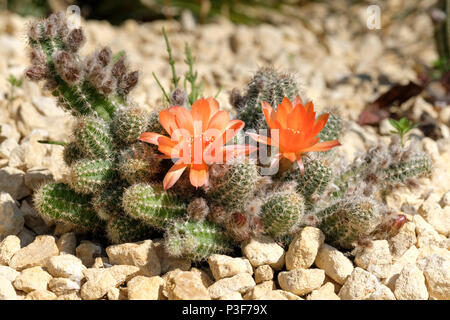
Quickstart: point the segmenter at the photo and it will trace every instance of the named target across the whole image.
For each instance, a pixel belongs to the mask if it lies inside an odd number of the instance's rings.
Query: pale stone
[[[57,245],[60,252],[60,254],[65,254],[76,255],[76,237],[75,233],[71,232],[69,232],[62,235],[61,235],[57,242]]]
[[[255,282],[258,284],[265,281],[272,280],[274,276],[274,272],[272,268],[268,265],[264,265],[257,267],[255,270]]]
[[[399,233],[389,239],[390,250],[393,258],[396,258],[401,256],[412,246],[416,244],[417,240],[415,229],[415,224],[412,222],[406,222],[402,228],[400,229]]]
[[[107,257],[96,257],[92,266],[92,268],[104,268],[108,266],[111,266]]]
[[[302,296],[309,293],[314,290],[319,288],[323,283],[325,278],[325,274],[324,270],[318,269],[294,269],[294,270],[283,272],[278,273],[278,282],[280,286],[283,290],[288,291],[297,295]]]
[[[13,269],[7,266],[0,265],[0,276],[2,276],[7,279],[11,282],[15,281],[15,280],[20,273]]]
[[[210,300],[210,296],[207,289],[204,285],[198,273],[187,271],[180,271],[173,276],[168,278],[167,280],[166,288],[169,301],[170,300]]]
[[[50,258],[59,254],[59,251],[53,236],[42,235],[36,237],[32,243],[16,252],[9,262],[9,266],[19,271],[28,268],[36,266],[45,266]]]
[[[210,269],[204,269],[204,270],[192,267],[189,271],[198,274],[204,286],[207,288],[214,283],[214,278]],[[209,273],[207,272],[205,271],[209,271]]]
[[[26,171],[24,178],[24,182],[27,187],[32,190],[36,190],[42,184],[54,181],[54,179],[53,175],[51,171],[45,168],[32,168]]]
[[[341,252],[335,248],[327,244],[323,244],[320,248],[316,257],[315,261],[315,265],[320,268],[323,269],[328,276],[335,281],[340,284],[344,284],[347,278],[353,271],[354,267],[351,261]]]
[[[161,272],[163,274],[168,272],[172,270],[179,269],[183,271],[188,271],[191,267],[191,260],[184,258],[180,258],[174,257],[169,255],[165,249],[164,242],[162,238],[157,240],[153,240],[153,244],[160,262]]]
[[[259,297],[263,296],[267,293],[271,291],[276,289],[276,286],[274,281],[273,280],[269,280],[256,285],[250,289],[249,289],[247,293],[243,296],[244,300],[252,300],[259,299]]]
[[[79,292],[71,292],[73,293],[65,294],[58,296],[56,300],[82,300]]]
[[[49,282],[52,278],[50,274],[43,270],[41,266],[29,268],[24,270],[18,275],[13,284],[16,289],[29,293],[35,290],[46,290]]]
[[[1,275],[0,276],[0,300],[17,300],[18,298],[13,286],[11,282],[7,279]]]
[[[448,191],[444,194],[440,200],[439,204],[443,207],[450,206],[450,190]],[[450,108],[447,109],[450,111]]]
[[[415,264],[419,255],[419,251],[416,246],[412,246],[399,258],[394,262],[391,268],[389,275],[383,280],[383,284],[387,285],[393,291],[395,287],[395,283],[400,273],[403,269],[405,265],[410,264]]]
[[[415,265],[411,264],[407,264],[403,269],[399,275],[395,283],[395,287],[394,294],[397,300],[427,300],[429,296],[425,282],[425,278],[423,272]]]
[[[387,240],[375,240],[377,241],[372,241],[372,245],[369,247],[365,247],[357,253],[354,260],[356,265],[370,272],[379,278],[385,278],[389,275],[392,263],[392,258],[390,253],[389,246]]]
[[[286,254],[286,270],[292,270],[298,268],[302,268],[307,269],[313,264],[319,249],[324,242],[325,237],[323,233],[319,229],[312,227],[304,227],[300,232],[292,241]]]
[[[339,296],[337,295],[336,294],[334,290],[334,285],[330,282],[328,282],[318,289],[314,290],[308,295],[306,299],[309,300],[340,300]]]
[[[100,245],[94,243],[89,241],[83,240],[76,248],[76,256],[81,259],[81,260],[85,266],[89,268],[90,267],[94,264],[95,260],[96,257],[101,256],[102,249]]]
[[[24,178],[25,173],[21,170],[15,168],[9,167],[4,168],[0,169],[0,192],[4,192],[10,194],[13,199],[19,200],[27,196],[31,193],[29,188],[25,185]]]
[[[260,236],[246,241],[242,245],[242,251],[243,253],[254,267],[256,267],[267,264],[271,266],[274,270],[280,270],[284,266],[285,260],[285,253],[284,249],[275,242],[272,238],[265,236]]]
[[[450,300],[450,261],[449,259],[437,254],[432,254],[418,262],[418,265],[423,265],[423,272],[426,280],[426,284],[430,297],[439,300]]]
[[[367,297],[366,300],[396,300],[396,299],[393,293],[387,286],[381,284],[376,287],[376,290]]]
[[[108,300],[128,300],[128,290],[129,289],[120,287],[120,288],[113,287],[108,289],[106,296]]]
[[[375,291],[379,283],[376,277],[372,274],[361,268],[356,267],[351,274],[347,279],[339,292],[338,296],[343,300],[361,300],[366,298]]]
[[[19,146],[18,145],[16,141],[13,139],[9,138],[0,143],[0,158],[9,158],[10,155],[13,149],[14,149]]]
[[[233,276],[240,273],[246,273],[253,274],[253,270],[251,264],[247,259],[241,258],[234,258],[224,255],[217,254],[213,254],[208,258],[208,262],[214,278],[217,280],[224,278]]]
[[[15,253],[21,249],[20,243],[20,239],[16,236],[15,235],[12,235],[8,236],[0,242],[0,265],[8,265],[12,257]]]
[[[22,248],[27,246],[32,243],[35,239],[36,238],[36,234],[32,231],[25,227],[16,235],[19,237],[21,245]]]
[[[0,192],[0,239],[9,235],[15,235],[19,233],[23,229],[24,223],[24,218],[22,213],[14,200],[11,195],[5,192]]]
[[[150,277],[142,276],[137,276],[127,282],[128,296],[128,300],[157,300],[161,297],[164,281],[161,277],[157,276]]]
[[[49,281],[48,286],[50,290],[58,296],[69,294],[73,292],[81,290],[80,289],[80,285],[79,283],[74,281],[67,278],[54,278]]]
[[[49,273],[54,277],[63,278],[67,278],[78,283],[84,278],[84,272],[86,268],[80,259],[72,255],[68,254],[62,254],[64,255],[55,256],[50,258],[47,264],[47,268]]]
[[[24,199],[21,203],[20,210],[22,213],[24,218],[25,226],[35,233],[40,235],[45,234],[51,234],[51,229],[38,213],[35,209],[30,203],[28,199]]]
[[[218,300],[243,300],[241,293],[237,292],[232,292],[220,297]]]
[[[441,247],[445,247],[447,243],[447,239],[444,237],[438,234],[436,230],[429,224],[424,220],[422,216],[417,214],[413,216],[413,220],[416,226],[417,242],[417,247],[426,247],[431,245],[435,245]]]
[[[24,300],[55,300],[57,297],[53,292],[46,290],[36,290],[27,294]]]
[[[229,278],[224,278],[216,282],[208,288],[209,293],[212,299],[216,299],[229,293],[237,291],[243,294],[256,285],[255,281],[249,273],[241,273]]]
[[[161,274],[161,268],[159,260],[151,240],[146,240],[135,243],[127,243],[110,246],[105,248],[111,264],[133,265],[139,267],[143,276],[155,276]]]
[[[430,197],[420,206],[418,211],[421,216],[432,226],[433,226],[436,231],[446,236],[450,236],[450,207],[446,207],[442,208],[439,203],[435,201]]]

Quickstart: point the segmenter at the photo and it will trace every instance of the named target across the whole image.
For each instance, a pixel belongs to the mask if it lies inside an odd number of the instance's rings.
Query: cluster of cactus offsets
[[[85,58],[78,56],[77,52],[85,39],[81,29],[69,29],[62,14],[54,14],[47,19],[31,24],[29,34],[32,66],[25,72],[29,79],[46,81],[45,87],[50,90],[63,108],[69,111],[78,119],[71,138],[64,146],[64,160],[70,170],[65,181],[43,185],[34,192],[35,206],[44,219],[55,222],[62,221],[78,226],[81,233],[87,231],[105,235],[113,243],[138,241],[163,233],[168,254],[202,260],[214,253],[231,253],[241,242],[259,234],[266,234],[286,245],[304,225],[317,225],[324,233],[328,243],[348,250],[361,243],[391,235],[404,223],[404,217],[389,213],[382,197],[396,185],[411,184],[414,178],[428,174],[431,170],[431,162],[427,155],[414,149],[412,143],[404,148],[395,137],[389,146],[376,146],[354,161],[344,166],[337,164],[337,156],[330,157],[328,152],[303,154],[303,174],[296,162],[272,176],[262,176],[261,164],[253,160],[239,157],[228,163],[210,165],[208,183],[197,189],[190,182],[189,169],[184,171],[171,189],[163,190],[163,177],[174,163],[164,158],[155,146],[138,140],[143,131],[166,134],[159,121],[159,110],[148,113],[135,106],[127,95],[137,82],[139,73],[130,72],[124,55],[114,56],[110,48],[104,48]],[[249,129],[267,129],[260,102],[264,100],[276,108],[284,96],[293,99],[300,91],[294,77],[268,68],[260,69],[249,83],[243,97],[234,89],[230,99]],[[343,129],[342,120],[334,114],[330,114],[329,119],[319,136],[325,142],[339,138]],[[178,87],[170,91],[172,102],[190,108],[189,95]],[[227,143],[240,144],[248,137],[241,133]]]
[[[296,95],[300,94],[299,86],[294,76],[288,73],[279,72],[272,68],[266,67],[256,72],[256,73],[249,83],[244,96],[241,95],[239,89],[233,89],[230,98],[230,102],[238,111],[238,118],[244,121],[246,125],[245,129],[250,129],[259,130],[257,129],[267,128],[263,113],[262,112],[261,102],[265,101],[275,108],[280,104],[283,98],[287,97],[292,101]]]

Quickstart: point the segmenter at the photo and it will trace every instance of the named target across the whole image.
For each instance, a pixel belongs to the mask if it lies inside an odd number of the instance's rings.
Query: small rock
[[[21,249],[20,243],[20,239],[16,236],[14,235],[10,235],[5,238],[1,243],[0,241],[0,265],[9,265],[9,262],[12,257],[15,253]]]
[[[237,292],[233,292],[231,293],[230,293],[220,297],[218,300],[243,300],[241,293]]]
[[[434,228],[423,219],[421,215],[417,214],[413,216],[413,220],[415,224],[416,228],[417,240],[417,245],[419,248],[434,245],[441,247],[446,247],[447,242],[446,238],[438,234]]]
[[[395,287],[394,294],[397,300],[427,300],[429,295],[425,283],[425,278],[423,272],[415,265],[411,264],[407,264],[403,269],[400,274],[395,283]]]
[[[399,233],[389,239],[390,250],[393,258],[397,258],[401,256],[412,246],[416,244],[417,240],[415,230],[415,224],[412,222],[406,222],[404,226],[400,229]]]
[[[127,243],[110,246],[105,248],[111,264],[135,265],[141,269],[141,274],[145,276],[155,276],[161,274],[161,268],[159,260],[151,240],[147,240],[135,243]]]
[[[95,260],[95,258],[101,256],[102,249],[101,246],[92,242],[84,240],[82,240],[80,244],[76,249],[76,256],[81,259],[81,260],[86,267],[90,267],[94,264]]]
[[[71,232],[67,232],[69,233],[65,233],[58,239],[57,244],[60,254],[65,254],[76,255],[76,237],[75,233]]]
[[[426,280],[426,284],[430,297],[439,300],[450,300],[450,261],[442,256],[436,254],[432,254],[423,259],[418,262],[419,265],[423,265],[423,272]]]
[[[446,236],[450,236],[450,207],[441,208],[440,203],[435,202],[431,197],[425,201],[419,208],[418,212],[429,224],[433,226],[436,231]]]
[[[0,239],[9,235],[15,235],[19,233],[23,229],[24,223],[24,218],[22,213],[14,200],[10,194],[4,192],[0,192]]]
[[[93,263],[92,268],[103,268],[108,267],[105,265],[109,265],[109,259],[106,257],[97,257],[96,259],[95,257],[94,265]]]
[[[59,296],[58,296],[56,300],[82,300],[79,292],[71,292],[73,293],[66,294]]]
[[[340,300],[339,296],[335,294],[334,287],[334,285],[330,282],[326,282],[323,286],[316,290],[314,290],[308,295],[306,299],[309,300]]]
[[[2,276],[7,279],[11,282],[15,281],[15,280],[20,273],[13,269],[7,266],[0,265],[0,276]]]
[[[120,292],[121,292],[119,288],[114,287],[107,289],[107,293],[106,295],[108,300],[119,300],[120,298]]]
[[[300,232],[292,241],[286,254],[286,270],[292,270],[298,268],[302,268],[307,269],[313,264],[319,249],[324,242],[325,237],[323,233],[319,229],[312,227],[304,227]]]
[[[79,283],[74,281],[67,278],[54,278],[49,281],[48,286],[50,290],[58,296],[59,296],[72,293],[80,290],[80,285]]]
[[[392,290],[394,290],[396,281],[400,273],[403,269],[405,265],[410,264],[415,264],[419,255],[419,251],[416,246],[412,246],[399,258],[395,261],[391,268],[389,275],[382,282]]]
[[[351,274],[347,279],[339,292],[338,296],[343,300],[362,300],[366,298],[372,294],[376,289],[379,284],[377,278],[372,274],[359,267],[356,267]]]
[[[24,300],[55,300],[57,297],[53,292],[46,290],[36,290],[27,294]]]
[[[35,233],[40,235],[45,234],[51,234],[51,228],[47,224],[36,211],[32,205],[30,204],[28,199],[24,199],[21,203],[20,209],[22,213],[24,218],[25,226],[32,230]]]
[[[45,235],[41,235],[36,237],[32,243],[16,252],[9,262],[9,266],[17,270],[22,270],[26,268],[30,268],[36,266],[45,266],[50,258],[59,254],[59,251],[56,245],[55,238],[52,236]]]
[[[267,264],[271,266],[274,270],[281,270],[284,265],[285,261],[285,253],[284,249],[275,242],[272,238],[265,236],[261,236],[250,239],[244,242],[242,246],[242,251],[243,253],[254,267],[256,267]]]
[[[236,291],[242,294],[246,293],[250,289],[256,285],[255,281],[249,273],[241,273],[229,278],[224,278],[216,282],[208,288],[209,293],[212,299],[217,299],[225,295]]]
[[[280,286],[283,290],[288,291],[297,295],[301,296],[311,292],[312,291],[319,288],[323,283],[325,278],[325,274],[324,270],[318,269],[295,269],[290,271],[284,272],[280,272],[278,275],[278,282]]]
[[[1,169],[0,170],[0,192],[5,192],[10,194],[13,199],[19,200],[27,196],[31,193],[29,188],[25,185],[24,178],[25,173],[21,170],[11,167],[6,167]]]
[[[12,151],[13,150],[20,145],[13,139],[9,138],[0,143],[0,158],[4,158],[8,159],[9,158]]]
[[[389,274],[392,263],[392,258],[390,253],[389,246],[387,240],[379,240],[375,241],[372,241],[372,247],[364,247],[361,251],[356,254],[355,259],[355,264],[360,267],[370,272],[379,278],[386,278]]]
[[[376,287],[376,290],[367,297],[366,300],[396,300],[394,294],[387,286],[380,284]]]
[[[64,255],[55,256],[51,257],[48,262],[47,265],[48,272],[55,278],[67,278],[78,283],[84,278],[84,272],[86,268],[80,259],[72,255],[68,254],[62,254]]]
[[[263,265],[258,267],[257,267],[255,271],[255,282],[258,284],[265,281],[272,280],[274,276],[274,272],[272,268],[268,265]]]
[[[19,237],[21,245],[22,248],[27,246],[33,242],[35,240],[36,234],[32,231],[25,227],[16,235]]]
[[[243,296],[244,300],[254,300],[258,299],[262,296],[266,295],[269,292],[276,289],[276,286],[274,280],[270,280],[256,285],[250,289],[249,289],[247,293]]]
[[[32,168],[26,171],[24,178],[24,182],[27,187],[32,190],[36,190],[39,186],[45,183],[54,181],[54,179],[53,175],[50,170],[49,170],[45,168]]]
[[[327,244],[323,244],[320,248],[316,257],[315,261],[315,265],[320,268],[323,269],[328,276],[335,281],[340,284],[344,284],[348,276],[353,272],[354,268],[352,262],[341,252],[335,248]]]
[[[187,271],[180,271],[167,279],[166,288],[169,300],[210,300],[210,296],[207,289],[204,285],[198,273],[191,272]]]
[[[13,284],[16,289],[29,293],[35,290],[46,290],[49,282],[52,278],[50,274],[43,270],[40,266],[33,267],[23,270],[20,274],[16,279]]]
[[[444,194],[440,200],[439,205],[440,203],[441,207],[443,207],[450,206],[450,190],[448,191]],[[447,109],[450,111],[450,108]]]
[[[188,271],[198,274],[204,286],[207,288],[213,284],[214,282],[213,278],[212,273],[210,270],[210,269],[203,270],[196,268],[193,267]],[[205,272],[208,271],[210,272]]]
[[[9,280],[4,277],[0,275],[0,300],[17,300],[18,298],[13,286]]]
[[[161,299],[164,281],[161,277],[157,276],[149,277],[141,276],[137,276],[127,282],[128,294],[128,300],[156,300]]]
[[[248,273],[252,275],[253,271],[252,267],[250,263],[247,259],[241,258],[234,258],[224,255],[217,254],[213,254],[208,258],[208,262],[214,278],[217,280],[224,278],[233,276],[240,273]]]

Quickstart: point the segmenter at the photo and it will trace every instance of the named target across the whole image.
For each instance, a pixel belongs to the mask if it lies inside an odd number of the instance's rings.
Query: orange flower
[[[272,166],[278,162],[282,157],[287,159],[291,162],[296,161],[303,174],[304,168],[302,160],[302,155],[307,152],[324,151],[330,150],[334,147],[341,145],[338,140],[319,142],[320,138],[316,137],[325,126],[328,120],[329,114],[323,114],[316,119],[313,103],[309,102],[304,106],[299,96],[293,100],[294,107],[289,99],[285,97],[279,105],[276,113],[273,109],[267,102],[262,101],[262,108],[268,125],[270,129],[270,137],[263,136],[252,133],[247,133],[250,137],[259,142],[268,145],[274,146],[279,148],[279,153],[275,155],[275,158]]]
[[[187,167],[191,168],[189,174],[191,184],[196,187],[207,185],[209,180],[208,165],[214,163],[223,163],[232,157],[249,153],[257,149],[246,145],[224,145],[229,141],[245,126],[244,122],[240,120],[230,120],[228,112],[219,110],[219,103],[214,98],[198,99],[192,106],[190,111],[182,106],[174,106],[159,113],[159,121],[170,137],[151,132],[143,132],[138,140],[158,145],[158,150],[164,154],[166,158],[178,159],[168,172],[163,181],[165,191],[173,186]]]

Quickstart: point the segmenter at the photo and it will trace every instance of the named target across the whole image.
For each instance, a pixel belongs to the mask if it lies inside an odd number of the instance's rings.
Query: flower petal
[[[287,121],[289,113],[292,111],[293,107],[291,101],[286,97],[284,97],[282,101],[278,106],[278,107],[276,111],[276,120],[280,125],[283,129],[287,127]]]
[[[165,191],[166,190],[172,187],[178,180],[181,176],[185,169],[186,169],[187,165],[182,163],[178,160],[170,169],[167,173],[163,181],[163,186]]]
[[[169,110],[171,109],[165,109],[167,110],[162,110],[159,114],[159,119],[160,123],[165,130],[169,135],[172,135],[173,131],[179,128],[176,122],[175,115]]]
[[[261,104],[264,115],[267,123],[270,129],[279,129],[280,127],[279,123],[276,120],[276,114],[273,109],[271,105],[264,101],[261,101]]]
[[[272,143],[271,138],[264,136],[256,134],[257,133],[246,132],[246,134],[252,138],[254,140],[260,143],[262,143],[268,145],[272,145]]]
[[[191,165],[190,170],[189,176],[191,184],[195,187],[199,187],[207,183],[209,179],[208,167],[205,162],[201,164],[195,164]]]
[[[342,144],[337,140],[333,140],[331,141],[322,142],[315,144],[315,145],[308,148],[302,150],[302,152],[327,151],[333,148],[334,147],[339,146]]]
[[[305,174],[304,165],[303,160],[302,162],[302,158],[300,155],[300,157],[297,161],[298,166],[303,176]]]
[[[230,120],[230,118],[228,112],[223,110],[221,111],[216,112],[210,120],[207,127],[209,129],[216,129],[220,131],[226,130],[225,129]]]
[[[151,132],[145,132],[141,134],[138,140],[156,145],[158,145],[158,139],[159,137],[163,137],[163,135],[157,133]]]
[[[191,108],[191,114],[194,122],[199,121],[201,122],[202,126],[199,131],[202,132],[207,128],[209,121],[214,114],[219,110],[219,104],[215,99],[211,98],[205,99],[200,99],[194,102]],[[195,133],[198,134],[200,133]]]
[[[191,114],[187,108],[180,106],[174,106],[170,108],[169,109],[170,112],[175,115],[175,119],[177,124],[179,128],[182,128],[188,131],[189,133],[194,134],[194,130],[193,119]]]

